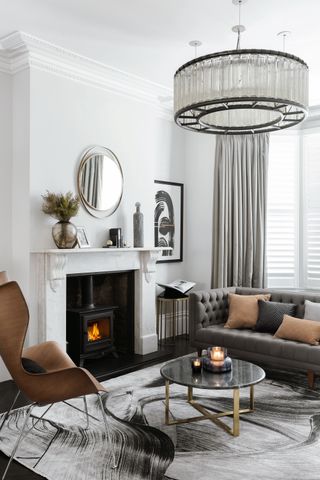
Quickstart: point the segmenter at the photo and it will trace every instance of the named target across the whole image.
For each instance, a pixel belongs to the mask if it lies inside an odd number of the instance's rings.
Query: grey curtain
[[[265,242],[267,187],[268,155],[269,151],[269,134],[257,134],[252,135],[217,136],[215,158],[214,184],[213,227],[213,255],[212,284],[213,288],[232,286],[265,287]]]
[[[103,182],[103,177],[104,159],[103,155],[96,155],[91,158],[85,163],[84,168],[82,180],[82,188],[83,194],[86,200],[91,207],[98,209],[105,209],[104,205],[103,190],[102,186]]]

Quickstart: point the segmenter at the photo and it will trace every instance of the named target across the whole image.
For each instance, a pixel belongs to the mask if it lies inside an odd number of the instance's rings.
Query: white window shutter
[[[270,141],[268,183],[267,224],[267,281],[269,287],[294,287],[298,286],[299,277],[298,272],[299,268],[298,257],[298,242],[299,234],[298,230],[299,186],[298,178],[299,158],[299,139],[297,135],[271,134]]]
[[[303,225],[304,233],[304,246],[303,250],[304,264],[304,286],[307,288],[320,288],[320,133],[313,133],[304,135],[303,146],[304,190],[304,203],[303,207],[304,219]]]

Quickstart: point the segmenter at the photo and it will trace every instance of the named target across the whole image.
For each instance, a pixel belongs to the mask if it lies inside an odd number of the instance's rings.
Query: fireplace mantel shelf
[[[149,283],[151,273],[155,272],[155,265],[163,250],[171,250],[171,248],[153,247],[143,247],[141,248],[99,248],[65,249],[48,249],[31,252],[32,257],[43,258],[44,264],[46,264],[46,275],[50,283],[51,290],[55,291],[68,274],[113,271],[124,269],[130,269],[134,270],[139,269],[144,273],[146,281]]]
[[[87,253],[85,254],[94,253],[116,253],[125,252],[145,252],[149,251],[153,252],[168,251],[173,249],[170,247],[142,247],[140,248],[129,247],[125,248],[88,248],[66,249],[51,249],[39,250],[31,252],[33,254],[55,254],[59,255],[64,254],[72,254]]]

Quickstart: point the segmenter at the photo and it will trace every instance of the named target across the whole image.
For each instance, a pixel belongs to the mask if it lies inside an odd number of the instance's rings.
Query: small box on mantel
[[[114,246],[120,248],[121,246],[121,228],[110,228],[109,231],[110,240],[112,241],[113,245]]]

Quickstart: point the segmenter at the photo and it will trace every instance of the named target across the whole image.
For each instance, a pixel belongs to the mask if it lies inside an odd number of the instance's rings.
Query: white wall
[[[12,164],[11,159],[12,153],[11,149],[12,123],[12,87],[11,76],[6,74],[0,73],[0,102],[1,106],[0,113],[0,141],[1,145],[0,166],[0,220],[1,224],[0,247],[0,270],[10,270],[12,257],[12,227],[11,223],[12,213],[11,197],[12,193]]]
[[[30,179],[31,223],[30,227],[31,250],[55,247],[51,235],[51,225],[56,221],[41,212],[42,195],[47,189],[56,192],[77,191],[76,182],[77,169],[82,152],[91,145],[102,145],[112,150],[120,161],[124,176],[124,190],[121,204],[114,214],[103,219],[95,219],[81,206],[80,213],[72,220],[75,224],[85,226],[91,245],[95,247],[102,247],[108,238],[108,228],[121,227],[125,241],[132,245],[133,237],[132,216],[135,210],[135,202],[141,202],[141,209],[144,215],[145,231],[145,246],[153,246],[153,218],[154,202],[153,181],[159,177],[172,181],[179,179],[183,181],[184,160],[183,155],[183,133],[170,121],[160,118],[152,107],[137,101],[45,72],[33,70],[31,74],[30,119]]]
[[[155,180],[170,181],[180,183],[184,183],[184,189],[186,188],[185,182],[186,162],[186,153],[185,144],[186,132],[177,126],[172,121],[171,132],[171,148],[168,152],[168,142],[165,142],[163,138],[159,138],[160,142],[158,146],[158,150],[159,154],[156,163]],[[187,260],[185,249],[183,250],[183,262],[159,263],[157,265],[157,280],[161,283],[169,283],[176,279],[185,278],[185,267]],[[186,229],[186,210],[184,210],[184,222],[183,243],[185,247]],[[184,191],[184,203],[186,198],[186,192]],[[158,288],[158,294],[163,290],[159,289]]]
[[[1,146],[0,165],[0,223],[1,227],[0,244],[0,271],[5,270],[10,272],[12,268],[12,204],[11,200],[12,196],[12,151],[11,147],[12,143],[12,85],[11,76],[0,72],[0,142]],[[6,380],[9,375],[0,358],[0,380]]]
[[[185,255],[186,261],[184,273],[185,277],[190,280],[196,282],[195,289],[206,289],[211,288],[212,248],[212,236],[213,220],[212,216],[213,196],[214,159],[215,145],[215,136],[200,134],[193,132],[187,132],[185,143],[185,162],[186,166],[185,175]]]
[[[76,174],[82,152],[90,145],[102,145],[112,150],[120,161],[124,176],[124,192],[120,207],[113,215],[104,219],[97,219],[89,215],[82,206],[79,215],[73,219],[74,223],[85,227],[92,246],[99,247],[106,243],[109,228],[122,227],[125,241],[132,245],[133,237],[132,216],[135,210],[135,201],[141,202],[145,226],[145,246],[153,246],[154,183],[155,179],[184,182],[184,132],[162,116],[151,105],[89,85],[31,67],[21,71],[10,78],[0,78],[3,84],[0,98],[7,88],[8,119],[12,113],[13,136],[9,128],[2,128],[4,154],[1,158],[1,214],[5,230],[2,240],[0,269],[7,269],[11,278],[18,279],[28,301],[28,288],[32,281],[29,277],[29,251],[55,247],[51,235],[51,227],[56,221],[41,212],[42,195],[47,189],[56,192],[76,191]],[[183,263],[159,265],[158,279],[162,282],[183,276]],[[0,367],[0,381],[9,377]],[[13,99],[11,107],[10,87],[13,91]],[[33,331],[31,318],[29,330]],[[31,343],[38,341],[32,337]]]
[[[15,74],[12,80],[12,149],[12,267],[10,270],[10,278],[16,280],[19,284],[26,298],[28,298],[29,288],[29,267],[30,245],[30,202],[29,198],[30,186],[30,151],[29,147],[30,141],[30,107],[29,103],[30,95],[29,70],[25,69]]]
[[[197,289],[210,287],[211,268],[212,198],[214,143],[211,136],[189,133],[175,125],[172,120],[164,117],[152,102],[139,101],[137,97],[120,94],[68,75],[56,74],[55,70],[38,68],[31,61],[31,67],[20,70],[11,77],[0,74],[0,101],[3,96],[0,118],[0,138],[2,142],[0,189],[0,208],[2,224],[5,228],[1,239],[0,270],[7,269],[11,278],[18,280],[27,299],[30,286],[30,252],[55,247],[51,235],[51,228],[55,221],[41,211],[42,195],[47,189],[56,192],[76,191],[77,170],[83,150],[93,145],[102,145],[112,150],[120,161],[124,176],[124,194],[118,210],[111,216],[104,219],[95,219],[82,207],[73,221],[76,225],[83,225],[86,229],[91,246],[100,247],[106,243],[109,228],[122,227],[125,242],[131,245],[133,240],[132,216],[135,210],[135,202],[140,201],[144,215],[145,232],[145,246],[152,246],[154,242],[154,179],[185,184],[184,238],[184,261],[161,264],[157,266],[157,280],[163,283],[179,278],[185,278],[197,282]],[[0,367],[0,380],[7,378]]]
[[[114,214],[104,219],[95,219],[81,206],[78,216],[72,219],[73,223],[85,226],[91,246],[100,247],[107,241],[109,228],[121,227],[125,241],[132,245],[133,241],[132,217],[135,210],[135,202],[139,200],[144,217],[144,232],[145,246],[152,246],[154,242],[154,179],[184,183],[185,161],[185,131],[177,127],[172,120],[164,119],[150,106],[137,101],[45,72],[34,69],[31,73],[31,86],[30,155],[31,159],[30,180],[31,217],[30,239],[31,251],[55,247],[51,235],[51,227],[56,221],[41,212],[41,195],[48,189],[56,192],[69,190],[77,192],[76,179],[78,165],[83,151],[90,145],[102,145],[112,150],[120,161],[124,176],[124,190],[121,204]],[[159,264],[157,268],[157,280],[161,283],[184,277],[185,261]]]

